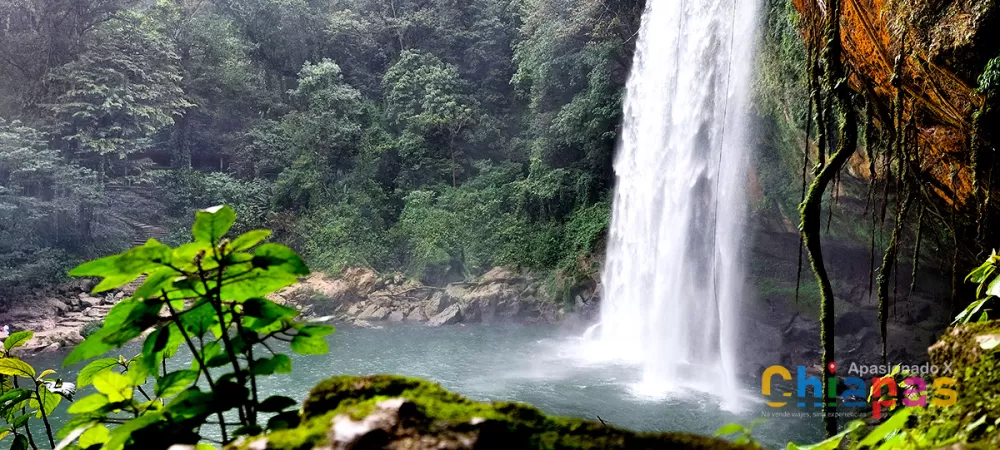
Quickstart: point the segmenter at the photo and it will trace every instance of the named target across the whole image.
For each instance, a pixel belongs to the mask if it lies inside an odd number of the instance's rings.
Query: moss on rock
[[[993,346],[991,340],[1000,339],[1000,322],[993,321],[958,326],[950,329],[929,350],[931,362],[941,368],[950,367],[952,373],[939,373],[938,377],[951,377],[957,379],[957,385],[950,387],[959,393],[955,405],[940,407],[930,405],[919,413],[912,434],[921,445],[917,448],[933,448],[948,444],[961,444],[968,448],[1000,448],[1000,353],[1000,346]]]
[[[418,379],[388,375],[362,377],[340,376],[325,380],[314,388],[303,405],[300,424],[297,428],[276,431],[264,436],[242,441],[238,446],[244,448],[285,450],[319,448],[467,449],[628,449],[651,448],[676,449],[747,449],[755,447],[734,444],[719,439],[684,433],[635,433],[597,422],[546,415],[536,408],[525,404],[509,402],[486,403],[473,401],[448,391],[436,384]]]

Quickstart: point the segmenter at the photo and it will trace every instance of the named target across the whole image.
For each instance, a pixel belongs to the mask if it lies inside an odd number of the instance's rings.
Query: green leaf
[[[277,304],[269,299],[256,297],[246,300],[242,305],[244,315],[255,318],[254,325],[265,326],[281,319],[292,319],[300,313],[294,308]]]
[[[96,411],[110,403],[106,395],[99,393],[95,393],[75,401],[68,407],[67,411],[72,414],[86,413]]]
[[[150,239],[146,244],[129,250],[121,254],[107,257],[85,263],[70,271],[70,276],[82,276],[103,277],[106,278],[91,291],[97,293],[116,288],[135,280],[141,274],[153,271],[171,262],[172,251],[169,247],[158,242],[154,239]]]
[[[42,418],[42,411],[43,407],[45,415],[51,415],[55,408],[59,405],[63,398],[61,395],[50,392],[44,385],[38,386],[38,392],[41,401],[40,403],[36,397],[29,400],[29,407],[39,409],[35,417]]]
[[[264,412],[280,412],[297,404],[297,403],[294,399],[284,396],[270,396],[258,405],[258,410]]]
[[[15,418],[9,422],[10,426],[14,429],[19,428],[25,425],[29,421],[31,417],[31,413],[27,413],[19,416]]]
[[[180,321],[186,331],[195,337],[202,337],[218,324],[218,317],[214,309],[211,304],[202,300],[200,300],[184,313],[180,317]]]
[[[16,435],[12,444],[9,450],[28,450],[29,446],[29,443],[25,435]]]
[[[229,251],[241,251],[249,249],[271,235],[271,230],[253,230],[241,235],[232,241],[228,247]]]
[[[121,402],[132,398],[133,391],[133,387],[130,383],[130,380],[124,375],[111,371],[107,371],[99,374],[93,380],[94,387],[101,393],[106,395],[111,403]]]
[[[290,346],[293,352],[303,355],[317,355],[327,353],[328,349],[328,343],[321,337],[316,337],[303,334],[294,335]]]
[[[222,238],[235,222],[235,212],[228,206],[217,206],[196,212],[196,218],[192,230],[192,234],[195,240],[201,242],[208,242],[216,246]]]
[[[77,388],[80,389],[91,384],[95,376],[100,373],[111,369],[118,366],[118,359],[114,358],[104,358],[95,360],[87,364],[79,373],[77,379]]]
[[[96,425],[86,430],[80,437],[78,443],[81,448],[85,449],[91,446],[104,444],[110,440],[110,430],[103,425]]]
[[[287,247],[279,244],[269,243],[258,247],[254,253],[253,266],[271,271],[272,270],[278,270],[299,276],[309,275],[310,271],[304,262],[294,251]]]
[[[914,413],[914,408],[909,407],[905,407],[878,426],[860,441],[858,445],[862,447],[870,447],[875,445],[891,434],[903,428],[909,416]]]
[[[181,370],[169,373],[165,376],[157,380],[155,388],[155,395],[162,398],[173,396],[178,394],[186,389],[198,378],[198,372],[191,370]]]
[[[797,445],[793,443],[789,443],[786,448],[786,450],[835,450],[839,449],[840,445],[844,438],[865,424],[860,421],[852,421],[839,433],[825,440],[815,444],[809,445]]]
[[[3,342],[4,347],[8,352],[13,349],[25,345],[33,336],[34,332],[29,330],[15,332],[9,335]]]
[[[300,419],[299,415],[297,411],[286,411],[270,418],[267,423],[267,429],[270,431],[293,428],[299,425]]]
[[[212,445],[204,443],[199,443],[195,446],[195,450],[217,450]]]
[[[36,376],[36,373],[33,367],[29,364],[15,357],[9,357],[0,359],[0,374],[28,378],[34,380]]]
[[[213,341],[204,345],[201,352],[202,361],[208,365],[208,361],[222,356],[222,349],[219,341]],[[191,362],[191,369],[196,371],[199,370],[197,358]],[[224,361],[228,362],[228,358]]]
[[[0,415],[6,416],[14,406],[30,398],[33,394],[33,392],[26,389],[14,388],[4,393],[0,398]]]
[[[135,292],[133,297],[140,299],[144,299],[160,295],[162,291],[171,289],[173,280],[178,277],[178,273],[173,268],[163,268],[154,272],[147,277],[143,283]]]
[[[99,356],[117,346],[104,342],[105,338],[118,330],[129,316],[134,308],[143,302],[130,298],[120,302],[113,307],[105,318],[103,327],[99,330],[89,336],[81,343],[77,345],[63,361],[63,367],[67,367],[77,362]]]
[[[292,372],[292,360],[287,356],[282,354],[278,354],[273,357],[264,359],[255,360],[253,365],[251,367],[251,372],[255,375],[260,375],[264,376],[279,373],[287,374]]]
[[[723,436],[731,434],[745,431],[745,428],[741,425],[737,423],[730,423],[720,428],[715,432],[715,436]]]
[[[298,283],[298,277],[291,273],[280,270],[266,270],[258,268],[249,273],[241,275],[235,279],[227,280],[221,290],[221,295],[224,300],[241,301],[256,297],[262,297],[288,286]]]
[[[299,333],[313,337],[320,337],[328,335],[334,332],[335,328],[329,325],[313,324],[306,325],[297,327]]]
[[[104,445],[103,450],[121,450],[133,433],[139,430],[151,426],[163,419],[163,413],[158,411],[156,412],[149,412],[127,421],[123,424],[116,427],[110,432],[108,442]]]
[[[160,313],[163,308],[163,301],[156,299],[144,299],[134,305],[123,322],[114,329],[109,331],[102,339],[103,343],[118,347],[139,336],[148,329],[157,324],[160,320]],[[108,327],[102,327],[102,331]]]

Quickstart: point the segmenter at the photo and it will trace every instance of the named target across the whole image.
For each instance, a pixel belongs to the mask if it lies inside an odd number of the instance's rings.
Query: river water
[[[399,325],[378,329],[342,327],[329,337],[330,353],[319,356],[293,356],[294,370],[292,374],[267,377],[260,381],[262,397],[282,394],[302,401],[310,388],[327,377],[343,374],[359,375],[389,373],[420,377],[434,381],[455,392],[481,401],[508,400],[530,403],[548,413],[597,420],[598,416],[606,422],[631,429],[650,431],[682,431],[712,435],[720,426],[735,422],[747,424],[765,414],[769,408],[759,401],[759,386],[746,385],[746,408],[739,412],[725,411],[718,395],[693,391],[666,397],[643,397],[632,388],[641,381],[642,374],[633,367],[612,363],[598,363],[587,357],[588,344],[574,336],[568,336],[549,326],[499,325],[471,325],[434,328],[416,325]],[[818,422],[773,417],[755,428],[754,436],[770,448],[780,448],[789,442],[814,442],[823,434]],[[39,370],[60,368],[63,354],[49,354],[27,359]],[[83,364],[60,370],[58,376],[72,381]],[[61,424],[66,418],[64,402],[53,417],[53,421]],[[124,348],[121,353],[130,356],[141,350],[137,346]],[[78,392],[78,399],[94,392],[92,385]]]

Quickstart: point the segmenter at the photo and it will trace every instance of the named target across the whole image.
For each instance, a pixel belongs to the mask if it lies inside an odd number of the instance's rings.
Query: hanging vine
[[[834,361],[834,295],[832,285],[823,260],[821,240],[822,212],[822,201],[825,190],[855,151],[858,132],[852,94],[842,64],[842,48],[840,32],[840,1],[833,1],[830,5],[824,29],[825,46],[823,52],[825,83],[837,105],[840,117],[836,151],[829,158],[821,157],[815,169],[817,174],[809,187],[805,199],[800,206],[800,230],[820,292],[820,333],[823,368],[829,368]],[[824,402],[823,411],[825,428],[828,435],[837,433],[836,405]],[[827,120],[820,120],[817,113],[817,128],[820,145],[825,148]],[[831,378],[830,370],[823,370],[823,398],[828,398]],[[833,113],[832,102],[822,104],[816,101],[817,111],[823,111],[825,116]],[[814,99],[819,99],[821,94],[817,77],[813,77],[812,92]]]
[[[806,117],[805,140],[803,152],[803,160],[801,174],[801,186],[800,203],[805,200],[807,189],[807,176],[809,161],[809,151],[810,137],[813,118],[812,114],[813,108],[814,95],[809,95]],[[803,261],[803,239],[800,233],[799,239],[795,290],[795,295],[794,300],[797,305],[799,299]],[[810,39],[807,45],[807,75],[810,85],[815,76],[816,56],[813,43]]]

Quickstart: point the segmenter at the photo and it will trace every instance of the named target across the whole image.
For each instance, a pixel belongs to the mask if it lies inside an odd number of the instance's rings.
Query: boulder
[[[79,298],[80,302],[88,307],[93,307],[98,306],[102,304],[102,299],[96,298],[91,296],[87,296],[81,295]]]
[[[721,439],[677,432],[657,433],[637,433],[595,421],[549,416],[532,406],[513,402],[479,403],[447,391],[438,385],[418,379],[387,375],[362,377],[340,376],[323,381],[312,390],[302,407],[301,422],[296,428],[272,431],[265,435],[239,440],[229,445],[226,450],[247,449],[297,450],[318,449],[396,449],[419,450],[522,449],[560,448],[565,449],[626,449],[669,448],[697,450],[753,449],[757,446],[730,443]]]
[[[389,316],[391,312],[388,308],[374,304],[371,304],[361,313],[356,317],[361,320],[376,321],[384,320]]]
[[[430,318],[428,322],[428,326],[437,327],[435,326],[450,325],[460,323],[462,320],[462,315],[461,310],[458,304],[453,304],[438,314]]]
[[[426,303],[423,309],[424,315],[427,317],[434,317],[452,305],[453,302],[450,297],[446,296],[444,292],[438,291],[432,295],[432,297]]]
[[[418,307],[415,308],[406,316],[405,321],[410,322],[423,322],[428,320],[428,319],[423,310],[423,308]]]
[[[388,321],[393,322],[402,322],[406,316],[406,312],[400,310],[396,310],[391,312],[388,317]]]

